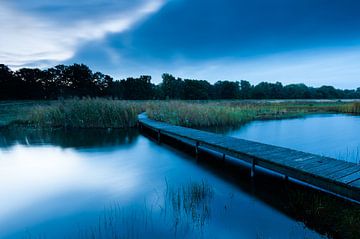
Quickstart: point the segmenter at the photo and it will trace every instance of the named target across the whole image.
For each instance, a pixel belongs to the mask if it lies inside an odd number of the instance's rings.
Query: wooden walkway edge
[[[260,166],[267,169],[301,181],[328,191],[351,199],[360,202],[360,165],[331,158],[266,144],[241,139],[217,134],[194,129],[172,125],[149,119],[145,113],[139,115],[139,126],[147,128],[157,133],[158,141],[162,140],[160,135],[164,135],[175,138],[181,138],[193,142],[195,147],[195,152],[198,152],[199,147],[205,148],[230,156],[237,158],[251,164],[251,175],[254,176],[256,166]]]

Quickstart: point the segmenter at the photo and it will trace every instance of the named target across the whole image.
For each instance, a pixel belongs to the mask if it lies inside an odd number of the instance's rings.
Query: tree
[[[12,91],[15,90],[11,88],[11,84],[13,80],[13,73],[8,66],[1,64],[0,65],[0,99],[11,99],[11,95],[15,92]]]
[[[240,83],[236,81],[237,82],[225,81],[219,81],[214,84],[215,99],[236,99],[240,98]]]
[[[240,98],[245,99],[250,99],[252,96],[252,88],[253,88],[249,82],[244,80],[241,80],[240,85]]]
[[[45,80],[46,78],[44,72],[41,70],[36,68],[34,69],[26,68],[22,68],[15,72],[15,77],[17,82],[22,86],[18,89],[20,96],[19,94],[18,98],[29,99],[46,99],[46,84]]]
[[[205,100],[210,99],[211,91],[211,86],[209,82],[202,80],[195,80],[185,79],[184,82],[184,94],[183,99],[192,100]]]
[[[168,99],[179,99],[183,98],[184,92],[184,83],[181,78],[176,78],[170,74],[164,73],[162,76],[162,82],[160,85],[160,89],[163,97],[161,98]]]
[[[140,78],[127,78],[126,80],[122,80],[121,83],[122,87],[125,89],[124,92],[124,99],[129,100],[146,100],[153,99],[154,97],[154,86],[151,82],[151,76],[145,76],[147,75],[143,76],[140,76]]]

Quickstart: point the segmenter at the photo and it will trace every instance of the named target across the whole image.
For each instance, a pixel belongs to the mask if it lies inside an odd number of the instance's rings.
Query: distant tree
[[[14,76],[13,78],[13,73],[9,67],[3,64],[0,64],[0,99],[11,99],[12,97],[13,92],[14,94],[12,87],[11,83],[12,83]]]
[[[240,98],[240,83],[236,81],[237,82],[227,81],[219,81],[214,84],[215,99],[236,99]]]
[[[162,76],[162,82],[160,85],[160,89],[163,97],[161,98],[168,99],[179,99],[183,98],[184,92],[184,83],[181,78],[176,78],[170,74],[166,73],[165,72]]]
[[[144,100],[153,99],[154,97],[154,86],[151,82],[151,76],[140,76],[140,78],[127,78],[126,80],[122,80],[121,83],[122,87],[125,89],[124,92],[124,99],[129,100]]]
[[[211,86],[209,82],[202,80],[195,80],[185,79],[184,82],[184,98],[182,99],[193,100],[205,100],[210,99],[211,91]]]
[[[280,99],[284,97],[282,93],[283,89],[283,88],[282,84],[278,82],[274,84],[272,83],[264,82],[262,82],[260,83],[254,87],[253,92],[253,97],[257,99]]]
[[[65,71],[65,77],[68,87],[68,93],[72,96],[81,96],[79,97],[88,96],[97,96],[98,94],[98,88],[95,81],[94,80],[93,74],[89,67],[83,64],[75,64],[67,67]]]
[[[46,78],[44,72],[41,70],[36,68],[34,69],[26,68],[22,68],[15,72],[15,75],[14,73],[16,79],[21,85],[18,90],[20,94],[18,98],[29,99],[46,99],[46,81],[45,83]]]
[[[284,98],[291,99],[308,99],[313,97],[311,91],[306,85],[302,84],[291,84],[284,87]]]
[[[245,99],[250,99],[252,96],[252,88],[253,88],[249,82],[244,80],[243,79],[240,83],[240,98]]]
[[[323,99],[334,99],[341,98],[341,95],[339,93],[334,87],[330,86],[321,86],[321,87],[317,89],[317,92],[318,98]]]
[[[255,86],[251,85],[248,81],[235,82],[229,81],[219,81],[212,85],[208,82],[203,80],[194,80],[177,78],[170,74],[166,73],[162,75],[162,82],[158,85],[151,84],[151,76],[141,76],[138,78],[128,78],[124,80],[115,80],[111,77],[100,72],[93,73],[89,67],[83,64],[63,65],[59,65],[45,70],[28,68],[23,68],[14,72],[6,65],[0,64],[0,100],[25,99],[53,99],[71,97],[77,96],[82,97],[86,96],[93,97],[107,97],[132,100],[165,99],[203,100],[212,99],[248,99],[252,98],[265,99],[329,99],[356,98],[360,99],[360,87],[352,90],[343,90],[337,89],[332,86],[324,86],[317,88],[309,87],[304,84],[292,84],[284,86],[279,82],[274,83],[262,82]]]

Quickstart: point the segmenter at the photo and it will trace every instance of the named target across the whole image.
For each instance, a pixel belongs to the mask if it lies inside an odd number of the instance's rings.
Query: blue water
[[[116,229],[122,236],[132,238],[322,238],[319,234],[266,203],[197,164],[192,158],[163,145],[159,145],[135,131],[122,132],[104,131],[31,132],[27,134],[21,130],[15,131],[0,132],[0,238],[8,239],[17,238],[113,238],[112,230]],[[191,183],[206,182],[214,193],[194,211],[189,214],[182,212],[181,217],[176,217],[174,206],[166,197],[168,191],[175,191]],[[199,221],[196,215],[204,216]]]
[[[360,116],[343,115],[335,114],[323,114],[321,115],[312,115],[301,118],[277,120],[255,121],[249,123],[236,129],[220,130],[224,133],[230,136],[246,139],[273,145],[285,147],[311,153],[328,156],[351,162],[359,163],[360,159]]]

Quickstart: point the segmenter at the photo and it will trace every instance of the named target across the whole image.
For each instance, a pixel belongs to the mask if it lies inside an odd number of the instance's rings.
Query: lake
[[[142,135],[136,130],[66,130],[43,131],[15,129],[1,129],[0,134],[0,238],[167,238],[325,238],[319,232],[326,234],[327,230],[302,214],[304,210],[297,211],[289,198],[299,198],[299,195],[306,195],[307,190],[279,179],[260,174],[255,182],[248,178],[248,168],[241,168],[228,172],[224,166],[212,165],[203,160],[197,162],[193,157],[165,145],[161,145]],[[225,131],[230,135],[316,153],[331,155],[346,149],[350,151],[359,145],[359,139],[356,135],[360,125],[360,118],[340,115],[321,115],[295,119],[272,121],[255,121],[235,130]]]
[[[298,150],[306,152],[335,158],[356,163],[360,163],[360,116],[356,116],[337,114],[322,114],[318,115],[311,115],[300,118],[276,120],[254,121],[237,128],[232,128],[212,129],[212,131],[225,134],[230,136],[259,142]]]
[[[321,238],[319,234],[252,195],[201,166],[192,158],[171,148],[158,144],[139,134],[137,130],[123,131],[108,131],[88,130],[43,132],[16,130],[2,130],[0,137],[1,146],[0,151],[0,238],[76,238],[103,237],[106,232],[108,237],[119,235],[126,237],[140,237],[167,238],[171,237],[204,238],[270,238]],[[178,203],[172,193],[185,192],[187,187],[192,185],[199,186],[204,185],[210,193],[190,207],[191,212],[181,211],[174,203]]]

